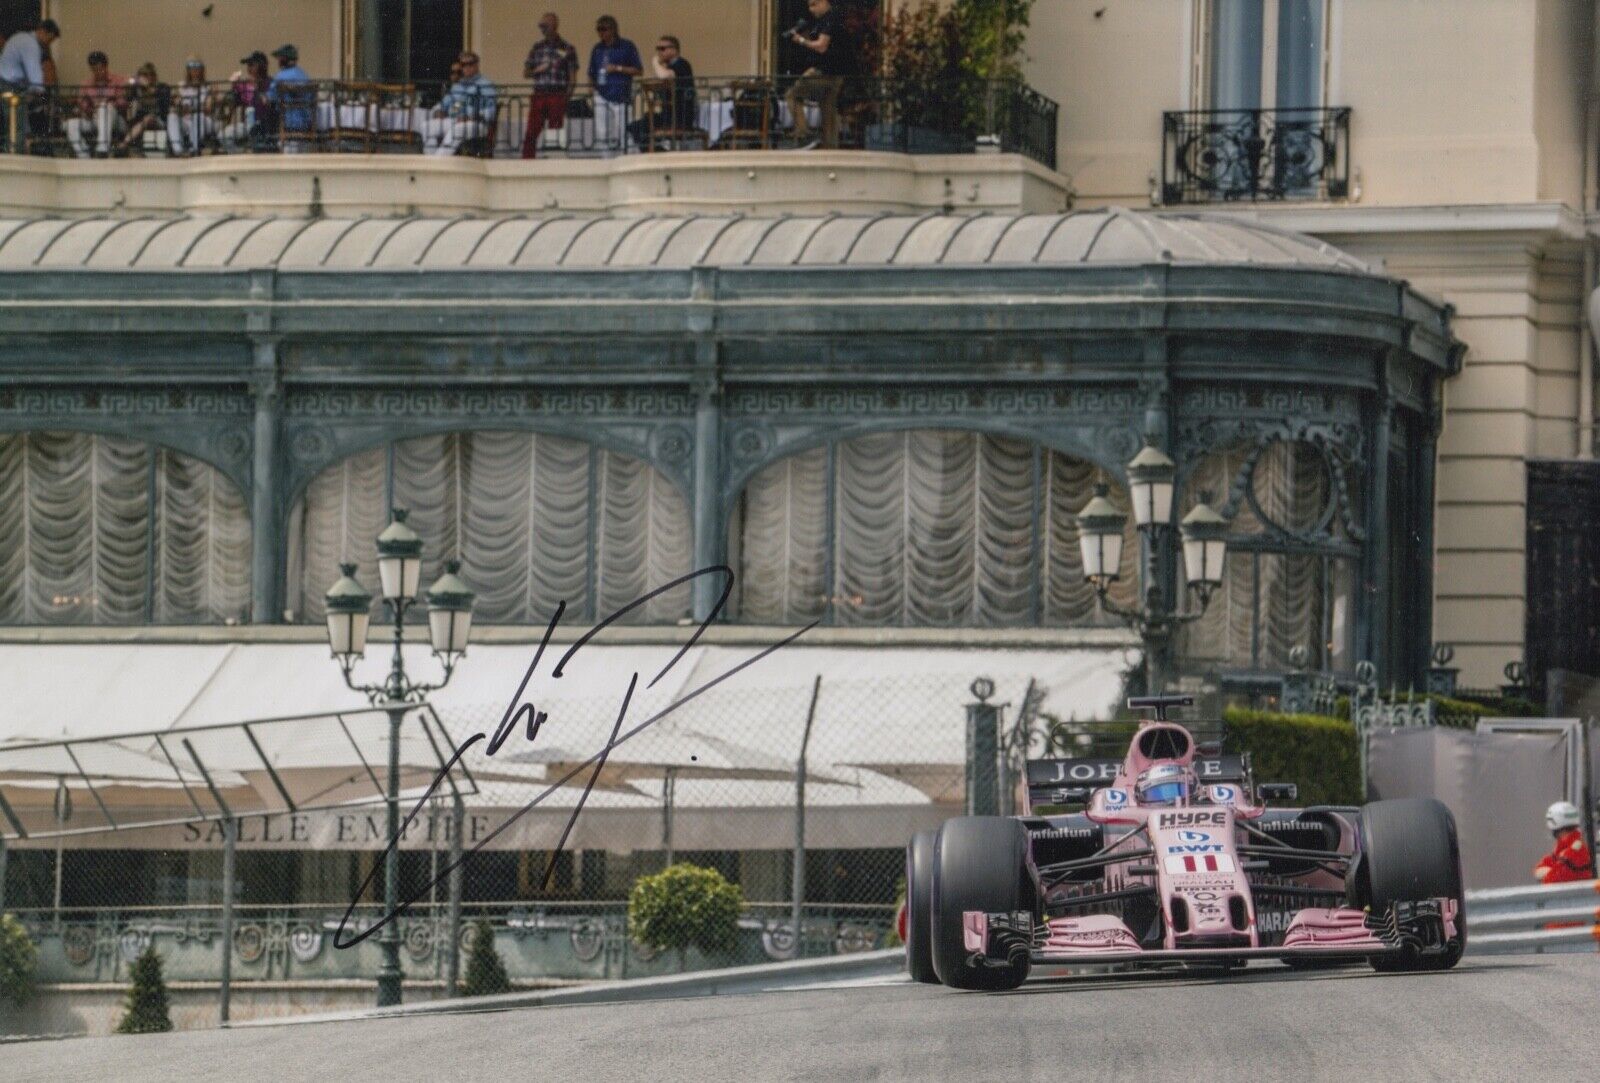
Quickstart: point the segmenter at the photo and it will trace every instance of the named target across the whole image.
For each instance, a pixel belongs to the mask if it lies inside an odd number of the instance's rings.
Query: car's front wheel
[[[994,967],[969,964],[963,936],[963,914],[968,911],[995,912],[1035,911],[1035,892],[1027,871],[1028,835],[1020,820],[1002,817],[961,817],[947,821],[937,836],[933,863],[930,952],[938,978],[953,989],[1013,989],[1025,980],[1031,965],[1025,958],[1008,966]]]
[[[1393,903],[1451,899],[1457,904],[1456,931],[1441,953],[1422,953],[1411,950],[1372,957],[1373,969],[1389,972],[1450,969],[1460,961],[1466,946],[1466,915],[1458,838],[1454,819],[1446,806],[1431,797],[1374,801],[1363,808],[1361,826],[1362,852],[1350,886],[1352,905],[1370,907],[1374,914],[1383,914]]]

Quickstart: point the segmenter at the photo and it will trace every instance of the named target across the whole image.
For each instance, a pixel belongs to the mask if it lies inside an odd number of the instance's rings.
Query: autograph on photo
[[[588,773],[584,789],[546,866],[542,887],[547,886],[555,867],[554,856],[563,851],[574,825],[612,750],[705,692],[799,638],[819,623],[813,621],[686,693],[670,705],[623,731],[630,704],[640,678],[637,671],[629,676],[609,739],[603,748],[551,784],[417,890],[399,902],[397,908],[354,934],[348,931],[357,902],[373,883],[385,864],[379,860],[358,887],[335,932],[334,945],[340,949],[353,947],[386,927],[448,875],[524,815],[581,774]],[[493,733],[476,732],[460,742],[388,843],[383,856],[395,847],[458,762],[479,742],[485,742],[484,754],[494,756],[522,723],[526,741],[533,742],[549,715],[522,699],[565,612],[566,602],[559,603],[517,690]],[[721,592],[708,616],[645,688],[652,687],[676,666],[726,606],[735,578],[730,566],[715,565],[692,572],[655,589],[607,616],[578,638],[563,655],[550,674],[558,680],[577,651],[603,629],[646,603],[700,577],[714,575],[723,577]]]

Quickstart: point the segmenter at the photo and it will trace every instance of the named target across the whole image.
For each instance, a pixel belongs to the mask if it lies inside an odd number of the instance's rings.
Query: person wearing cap
[[[267,100],[277,108],[280,115],[280,127],[285,136],[281,150],[285,153],[298,152],[304,148],[301,140],[287,138],[294,133],[306,138],[313,131],[314,123],[315,87],[297,84],[310,84],[310,77],[298,64],[298,50],[293,44],[283,44],[271,54],[279,61],[280,70],[272,79],[266,94]]]
[[[167,128],[171,153],[177,157],[189,157],[198,155],[204,142],[216,135],[215,121],[208,115],[209,99],[204,61],[191,55],[186,61],[184,83],[176,89],[172,110],[168,113]]]
[[[12,35],[0,49],[0,94],[8,91],[25,94],[27,106],[16,110],[16,131],[19,142],[26,146],[30,126],[42,127],[48,122],[47,97],[55,83],[54,66],[49,47],[60,37],[60,29],[54,20],[46,19]],[[0,140],[1,147],[11,126],[2,110],[0,113]]]
[[[429,154],[440,155],[458,154],[465,142],[493,136],[490,127],[496,116],[496,87],[481,73],[479,56],[466,50],[456,60],[461,66],[461,77],[450,86],[433,111],[434,115],[446,119],[439,145],[429,149]]]
[[[275,127],[271,105],[265,100],[270,81],[268,57],[260,51],[255,51],[239,60],[241,67],[230,76],[227,90],[219,92],[218,118],[222,121],[219,138],[228,151],[242,151],[248,143],[258,147],[269,141],[269,134]]]
[[[95,50],[86,57],[91,77],[79,87],[77,114],[66,121],[66,134],[75,156],[79,158],[108,157],[113,140],[126,130],[125,108],[127,80],[125,76],[110,74],[108,56],[103,51]],[[88,142],[91,135],[95,142],[92,152]]]
[[[161,81],[154,63],[147,62],[138,69],[135,79],[130,82],[128,127],[125,136],[115,145],[118,154],[143,153],[143,137],[148,130],[164,131],[170,111],[171,90]]]

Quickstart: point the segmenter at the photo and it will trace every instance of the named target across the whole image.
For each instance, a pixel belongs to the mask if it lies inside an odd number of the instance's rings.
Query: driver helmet
[[[1558,832],[1579,826],[1580,818],[1579,810],[1573,803],[1566,801],[1557,801],[1549,806],[1545,815],[1545,821],[1548,829],[1553,832]]]
[[[1188,800],[1193,789],[1194,779],[1189,769],[1178,763],[1165,763],[1153,765],[1140,774],[1136,782],[1135,791],[1138,802],[1142,805],[1171,806]]]

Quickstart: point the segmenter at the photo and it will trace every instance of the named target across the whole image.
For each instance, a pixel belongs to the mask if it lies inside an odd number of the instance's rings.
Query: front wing
[[[1000,967],[1017,965],[1025,958],[1033,965],[1192,961],[1197,962],[1257,958],[1371,956],[1411,951],[1422,955],[1443,953],[1457,931],[1457,902],[1451,898],[1395,904],[1380,915],[1352,908],[1307,908],[1295,913],[1279,946],[1252,947],[1246,937],[1232,943],[1196,943],[1170,949],[1145,947],[1119,918],[1106,914],[1037,920],[1030,912],[990,913],[970,911],[963,915],[964,946],[973,965]]]

